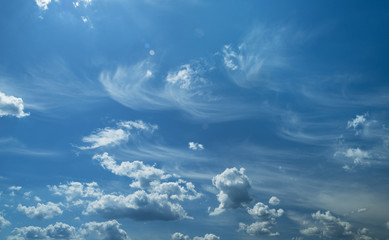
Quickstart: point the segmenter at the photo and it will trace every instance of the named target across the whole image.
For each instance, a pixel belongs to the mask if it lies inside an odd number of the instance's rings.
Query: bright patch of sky
[[[389,224],[389,89],[387,56],[389,51],[389,3],[382,1],[264,1],[146,0],[142,1],[62,0],[33,0],[29,1],[1,1],[0,9],[0,239],[126,239],[186,240],[285,239],[387,239]]]

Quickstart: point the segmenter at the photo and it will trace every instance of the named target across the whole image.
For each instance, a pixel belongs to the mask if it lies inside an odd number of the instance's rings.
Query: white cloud
[[[0,93],[0,117],[5,116],[14,116],[18,118],[29,116],[30,114],[24,112],[24,107],[22,98],[18,98],[13,96],[8,96],[1,92]]]
[[[115,195],[111,194],[102,196],[100,199],[89,203],[84,213],[85,214],[97,213],[98,214],[105,218],[130,218],[139,221],[161,220],[166,221],[173,220],[186,219],[184,218],[191,219],[190,218],[180,204],[170,202],[168,197],[166,194],[148,193],[142,190],[140,190],[126,196],[122,195]]]
[[[128,240],[130,239],[127,234],[124,230],[120,228],[120,224],[115,220],[104,222],[90,222],[83,224],[80,228],[76,229],[75,227],[61,222],[57,222],[53,225],[52,223],[46,227],[28,226],[27,227],[15,228],[7,239],[10,240],[30,240],[34,239],[51,240],[55,239],[68,240],[82,240],[86,239],[101,240],[109,240],[113,239],[118,240]]]
[[[88,21],[88,18],[84,16],[81,16],[81,20],[85,23],[89,22]]]
[[[318,211],[312,214],[312,219],[316,222],[311,226],[301,230],[301,234],[308,235],[319,235],[323,237],[334,238],[341,238],[353,235],[352,231],[352,225],[348,222],[342,220],[332,215],[330,211],[326,211],[325,213],[320,213],[322,212]]]
[[[19,191],[23,188],[20,186],[10,186],[8,189],[12,191]]]
[[[189,236],[187,235],[181,234],[183,233],[175,232],[177,233],[172,234],[172,238],[170,239],[175,240],[189,240]]]
[[[74,182],[70,182],[66,184],[61,184],[57,186],[48,186],[48,187],[55,195],[64,196],[68,202],[73,201],[73,204],[78,203],[80,203],[80,199],[83,198],[96,198],[102,196],[102,192],[99,188],[98,184],[96,182],[86,183]]]
[[[80,6],[80,4],[83,4],[85,8],[89,6],[92,2],[94,0],[74,0],[73,2],[73,6],[76,8]]]
[[[38,6],[39,7],[43,10],[47,10],[48,9],[47,5],[51,3],[51,0],[35,0],[35,1]]]
[[[175,71],[169,72],[166,78],[166,81],[171,84],[178,85],[180,89],[181,88],[184,89],[188,89],[193,87],[193,83],[197,81],[204,81],[204,79],[198,77],[199,73],[200,74],[199,70],[195,69],[189,64],[185,64],[185,65],[180,66],[179,70]]]
[[[222,173],[212,178],[213,185],[220,191],[217,195],[220,205],[209,215],[217,215],[221,213],[226,209],[233,209],[241,207],[252,200],[248,192],[251,186],[248,177],[244,174],[245,170],[243,167],[239,170],[235,168],[228,168]]]
[[[81,231],[82,235],[86,236],[91,239],[114,240],[127,240],[131,239],[127,236],[127,234],[124,230],[120,228],[120,224],[115,220],[110,220],[112,221],[100,222],[91,222],[83,224],[83,228]]]
[[[29,207],[24,206],[20,204],[18,204],[17,210],[24,213],[25,214],[30,218],[41,219],[49,219],[62,214],[63,212],[59,206],[63,205],[61,203],[57,204],[50,202],[46,203],[48,204],[44,204],[38,203],[36,207],[33,206]]]
[[[365,117],[367,117],[367,114],[363,114],[365,115],[355,115],[357,116],[353,119],[349,121],[348,120],[347,127],[348,128],[353,128],[355,130],[359,129],[358,128],[358,127],[363,126],[366,122],[367,121]],[[355,133],[358,134],[358,132]]]
[[[220,237],[215,235],[211,233],[211,234],[208,233],[204,235],[204,237],[195,236],[193,239],[194,240],[219,240],[220,238]],[[185,235],[181,233],[177,232],[173,234],[172,235],[172,240],[188,240],[191,238],[187,235]]]
[[[269,199],[269,204],[276,206],[277,205],[281,202],[280,201],[277,197],[273,196]]]
[[[116,128],[107,127],[103,129],[98,129],[93,133],[89,136],[83,137],[82,141],[86,143],[90,143],[90,146],[86,146],[78,147],[82,150],[93,149],[106,146],[114,146],[119,144],[123,142],[127,142],[131,134],[131,130],[140,130],[145,131],[152,132],[158,128],[156,125],[152,125],[139,120],[137,121],[124,121],[118,122]]]
[[[354,164],[357,165],[369,163],[367,161],[370,157],[369,153],[366,151],[364,151],[359,148],[348,148],[344,154],[347,157],[353,159]]]
[[[3,216],[0,215],[0,230],[10,225],[11,225],[10,221],[6,220]]]
[[[126,176],[130,178],[134,178],[136,180],[130,185],[133,187],[144,188],[148,188],[153,181],[159,182],[161,179],[165,179],[170,177],[171,175],[165,174],[163,170],[155,168],[154,166],[149,166],[144,164],[140,161],[127,162],[129,161],[122,162],[119,166],[113,157],[109,156],[107,152],[106,152],[102,154],[97,154],[93,156],[93,159],[98,160],[103,168],[110,170],[113,173],[120,176]]]
[[[252,208],[248,208],[248,212],[253,218],[258,220],[250,225],[247,225],[243,223],[239,223],[239,231],[244,231],[250,235],[263,235],[276,236],[280,234],[276,231],[275,233],[271,232],[272,227],[276,224],[276,218],[283,216],[284,210],[282,209],[270,209],[268,205],[259,202]]]
[[[197,199],[198,198],[202,195],[195,190],[195,186],[190,182],[187,182],[181,179],[176,182],[166,182],[154,185],[152,191],[161,194],[166,194],[170,199],[175,200],[182,201],[186,199],[191,200]]]
[[[189,149],[196,151],[197,150],[203,150],[204,148],[204,146],[202,144],[193,142],[189,142],[188,145]]]

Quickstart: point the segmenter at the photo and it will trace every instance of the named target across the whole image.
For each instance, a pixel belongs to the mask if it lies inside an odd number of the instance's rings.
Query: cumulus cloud
[[[351,128],[355,130],[355,134],[357,135],[360,134],[361,128],[367,123],[367,119],[365,118],[369,115],[365,114],[363,115],[355,115],[357,116],[353,119],[347,122],[347,128]]]
[[[82,240],[86,239],[103,240],[109,240],[113,239],[122,240],[129,240],[129,238],[124,230],[120,228],[120,224],[115,220],[104,222],[90,222],[83,224],[80,228],[76,229],[75,227],[61,222],[57,222],[53,225],[52,223],[46,227],[29,226],[14,229],[11,234],[8,238],[8,240],[23,240],[42,239],[53,240],[51,239],[72,240]]]
[[[49,219],[62,214],[63,212],[59,206],[63,205],[60,203],[56,204],[51,202],[46,203],[48,204],[44,204],[38,203],[36,207],[35,206],[27,207],[20,204],[18,204],[17,210],[24,213],[25,214],[30,218],[41,219]]]
[[[212,234],[207,233],[209,234],[205,234],[204,237],[195,236],[193,239],[194,240],[219,240],[220,238],[220,237],[215,235],[211,233]],[[177,232],[173,234],[172,235],[172,240],[188,240],[190,239],[188,235],[185,235],[181,233]]]
[[[203,150],[204,148],[204,146],[202,144],[193,142],[189,142],[188,145],[189,149],[196,151],[197,150]]]
[[[139,120],[137,121],[124,121],[118,122],[116,128],[107,127],[102,129],[98,129],[93,133],[89,136],[83,137],[82,142],[91,144],[90,146],[86,146],[78,147],[82,150],[93,149],[99,148],[105,146],[114,146],[119,144],[123,142],[127,142],[132,130],[146,131],[153,132],[157,127],[156,125],[152,125]]]
[[[8,189],[12,191],[19,191],[23,188],[20,186],[10,186]]]
[[[68,202],[73,202],[73,204],[80,203],[80,199],[83,198],[96,198],[102,195],[103,193],[99,188],[98,184],[95,182],[87,183],[73,182],[75,181],[65,184],[61,184],[57,186],[56,185],[52,186],[48,186],[49,190],[52,191],[55,195],[64,196]]]
[[[280,201],[277,197],[273,196],[269,199],[269,204],[273,205],[274,206],[278,205],[280,202]]]
[[[352,231],[352,225],[348,222],[342,220],[332,215],[330,211],[326,211],[325,213],[320,213],[322,212],[318,211],[312,214],[312,219],[315,221],[313,225],[301,230],[301,234],[306,235],[318,235],[323,237],[336,238],[341,238],[353,235]]]
[[[48,4],[52,3],[51,2],[51,0],[35,0],[35,1],[38,6],[39,7],[43,10],[47,10],[48,8]]]
[[[239,223],[239,231],[244,231],[248,234],[253,236],[256,235],[263,235],[276,236],[280,234],[276,231],[275,233],[271,232],[272,227],[276,224],[276,218],[283,216],[284,210],[282,209],[270,209],[268,205],[259,202],[252,208],[248,208],[248,212],[253,218],[257,220],[257,221],[249,225],[243,223]]]
[[[83,224],[83,228],[80,233],[84,236],[86,236],[91,239],[95,239],[110,240],[114,239],[117,240],[127,240],[131,239],[127,236],[127,234],[124,230],[120,228],[120,224],[115,220],[110,220],[112,221],[100,222],[91,222]]]
[[[201,194],[196,191],[193,183],[184,181],[184,180],[179,179],[178,181],[174,182],[165,182],[158,184],[154,185],[152,191],[161,194],[166,194],[170,199],[175,200],[182,201],[186,199],[191,200],[197,199],[197,198],[201,197]]]
[[[244,168],[239,169],[235,168],[227,168],[223,173],[219,174],[212,179],[213,184],[219,191],[218,195],[217,193],[218,200],[220,203],[218,207],[214,211],[209,214],[211,215],[217,215],[221,213],[227,209],[233,209],[241,207],[252,200],[250,196],[248,191],[251,187],[248,177],[244,174],[245,170]]]
[[[359,148],[349,148],[344,151],[339,151],[335,153],[335,157],[339,156],[343,156],[347,158],[347,159],[351,159],[354,166],[361,165],[366,165],[370,163],[369,160],[371,157],[370,153],[367,151],[362,150]],[[345,169],[349,169],[350,168],[347,163],[344,167]]]
[[[126,176],[130,178],[134,178],[135,180],[131,185],[132,187],[145,188],[149,187],[151,182],[156,181],[160,181],[161,179],[165,179],[170,177],[171,175],[165,174],[163,170],[155,168],[154,166],[145,165],[140,161],[135,161],[131,162],[127,161],[123,162],[119,165],[111,155],[110,157],[106,151],[105,153],[101,154],[97,154],[93,156],[93,159],[98,160],[103,168],[110,170],[113,173],[120,176]]]
[[[3,216],[0,215],[0,230],[10,225],[11,225],[10,221],[6,220]]]
[[[22,98],[18,98],[13,96],[8,96],[1,92],[0,93],[0,117],[5,116],[14,116],[18,118],[29,116],[30,114],[24,112],[24,107]]]
[[[139,190],[132,194],[126,195],[128,196],[110,194],[102,196],[100,199],[89,203],[84,213],[87,214],[95,213],[100,215],[105,218],[130,218],[139,221],[162,220],[164,221],[175,220],[190,218],[180,204],[169,202],[169,198],[166,194],[148,193],[143,190]]]

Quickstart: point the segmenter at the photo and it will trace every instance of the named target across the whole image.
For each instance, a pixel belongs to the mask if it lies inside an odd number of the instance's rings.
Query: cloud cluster
[[[248,208],[248,213],[257,221],[249,225],[243,223],[239,223],[239,231],[244,231],[248,234],[253,236],[256,235],[263,235],[276,236],[280,234],[277,232],[271,232],[272,227],[276,224],[276,218],[283,216],[284,210],[282,209],[270,209],[268,205],[259,202],[255,204],[253,208]]]
[[[37,206],[31,206],[29,207],[18,204],[17,209],[18,211],[22,212],[28,216],[29,218],[42,219],[49,219],[62,214],[63,212],[61,208],[59,207],[63,204],[59,203],[57,204],[50,202],[46,203],[48,204],[44,204],[38,203]]]
[[[96,198],[102,195],[103,193],[96,182],[86,183],[82,183],[73,181],[66,184],[61,184],[57,186],[56,185],[52,186],[48,186],[49,190],[53,192],[55,195],[64,196],[65,196],[66,200],[66,201],[71,202],[76,205],[82,203],[82,198]]]
[[[244,207],[244,205],[252,200],[250,196],[248,191],[251,187],[248,177],[244,174],[245,170],[244,168],[239,169],[235,168],[227,168],[224,172],[213,177],[212,181],[213,185],[220,191],[217,195],[218,200],[220,203],[218,207],[214,211],[209,214],[212,215],[217,215],[221,213],[227,209],[233,209],[241,207]]]
[[[124,142],[127,142],[129,138],[133,131],[141,131],[152,132],[158,128],[156,125],[152,125],[139,120],[137,121],[124,121],[118,122],[116,128],[107,127],[102,129],[98,129],[94,131],[91,135],[83,137],[82,141],[91,145],[87,146],[83,146],[79,147],[81,150],[94,149],[106,146],[114,146]]]
[[[74,227],[67,224],[61,222],[57,222],[53,225],[52,223],[46,227],[28,226],[27,227],[15,228],[7,239],[10,240],[30,240],[35,239],[50,240],[54,239],[69,240],[82,240],[86,239],[103,240],[109,240],[113,239],[118,240],[129,240],[129,238],[124,230],[120,228],[120,224],[115,220],[104,222],[90,222],[83,224],[78,230]]]
[[[13,96],[8,96],[6,95],[2,92],[0,92],[0,117],[5,116],[14,116],[18,118],[29,116],[30,114],[24,112],[24,107],[22,98],[18,98]]]
[[[365,114],[363,115],[355,115],[357,116],[353,119],[347,122],[347,128],[352,128],[355,132],[356,135],[360,134],[361,130],[362,127],[367,123],[367,119],[365,118],[369,115]]]
[[[215,235],[211,233],[212,234],[205,234],[204,237],[195,236],[193,239],[194,240],[219,240],[220,238],[220,237]],[[190,237],[187,235],[182,234],[182,233],[177,232],[173,234],[172,235],[172,240],[190,240]]]
[[[11,225],[10,221],[9,221],[2,216],[0,214],[0,230],[3,229],[3,228],[8,226]]]
[[[51,2],[51,0],[35,0],[36,3],[38,7],[39,7],[43,10],[47,10],[48,8],[48,4],[52,3]]]
[[[204,148],[205,147],[201,144],[196,142],[197,143],[193,142],[189,142],[188,145],[189,149],[196,151],[197,150],[203,150]]]

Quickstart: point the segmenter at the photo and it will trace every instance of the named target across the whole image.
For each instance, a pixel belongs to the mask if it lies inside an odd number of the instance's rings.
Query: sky
[[[0,239],[10,240],[29,239],[158,240],[345,239],[362,240],[389,239],[389,35],[389,1],[323,1],[249,0],[245,1],[167,0],[22,0],[0,2]]]

